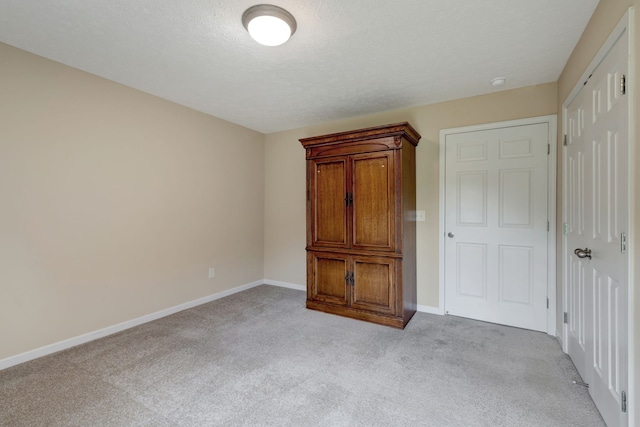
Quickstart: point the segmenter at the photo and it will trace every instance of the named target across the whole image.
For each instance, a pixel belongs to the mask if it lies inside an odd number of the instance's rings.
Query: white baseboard
[[[263,283],[269,285],[277,286],[287,288],[303,291],[306,291],[306,286],[302,285],[284,282],[277,281],[266,279],[264,279]]]
[[[143,316],[108,327],[48,345],[0,360],[0,370],[4,369],[38,358],[60,351],[110,335],[136,326],[191,308],[261,285],[267,282],[263,280],[253,282],[201,298]]]
[[[266,279],[264,279],[236,287],[162,310],[111,326],[74,337],[48,345],[0,360],[0,370],[1,370],[79,345],[149,322],[168,316],[175,313],[201,305],[264,284],[293,289],[302,291],[306,291],[306,286],[302,285]],[[445,314],[437,307],[417,305],[417,311],[422,312],[441,315]]]
[[[559,342],[561,349],[564,349],[563,338],[562,339],[562,334],[556,330],[555,337],[558,342]]]
[[[306,286],[302,285],[284,282],[277,281],[268,279],[265,279],[263,283],[265,284],[282,287],[303,291],[307,290]],[[417,311],[432,314],[440,315],[444,315],[444,311],[438,307],[419,305],[417,305]]]
[[[438,307],[419,305],[417,305],[417,311],[420,312],[428,313],[429,314],[444,315],[444,312]]]

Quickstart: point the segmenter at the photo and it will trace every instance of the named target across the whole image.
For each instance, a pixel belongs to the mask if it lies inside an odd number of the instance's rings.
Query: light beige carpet
[[[447,316],[417,314],[403,331],[304,309],[304,292],[263,285],[57,354],[0,371],[0,426],[297,426],[600,426],[604,425],[585,388],[571,384],[579,377],[569,358],[562,353],[556,340],[544,334]]]

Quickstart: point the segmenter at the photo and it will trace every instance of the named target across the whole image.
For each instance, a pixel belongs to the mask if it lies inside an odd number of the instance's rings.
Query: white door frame
[[[545,116],[454,128],[440,130],[440,159],[439,166],[440,170],[439,197],[439,248],[440,252],[439,265],[439,308],[440,314],[445,314],[445,261],[444,257],[445,239],[445,178],[446,156],[444,146],[447,135],[458,133],[479,131],[543,123],[548,124],[550,151],[548,161],[548,218],[549,222],[548,243],[548,264],[547,292],[549,303],[547,314],[547,333],[555,336],[556,332],[556,186],[557,164],[557,115],[552,115]]]
[[[584,71],[567,97],[562,104],[563,125],[563,136],[568,134],[567,110],[593,72],[602,61],[620,37],[624,36],[628,38],[628,49],[630,53],[634,51],[634,36],[633,7],[630,7],[620,20],[591,62]],[[629,244],[627,255],[629,260],[628,265],[627,295],[628,303],[628,395],[632,400],[636,393],[634,381],[635,371],[634,347],[635,343],[634,339],[635,329],[633,320],[636,316],[633,303],[635,298],[634,291],[634,244]],[[633,160],[635,156],[634,108],[635,85],[632,83],[627,85],[628,89],[627,95],[629,100],[628,116],[629,154],[628,160],[629,180],[628,190],[629,204],[629,243],[633,243],[635,234],[635,216],[634,201],[635,185]],[[563,232],[562,241],[562,264],[563,270],[562,281],[563,299],[562,303],[563,311],[567,311],[567,267],[566,263],[567,239]],[[562,205],[563,215],[562,222],[566,224],[567,202],[566,198],[568,181],[565,148],[563,147]],[[562,349],[566,354],[568,350],[568,324],[562,324]],[[637,400],[628,402],[628,412],[629,425],[633,425],[636,409],[634,404]],[[628,82],[634,74],[633,61],[629,60]]]

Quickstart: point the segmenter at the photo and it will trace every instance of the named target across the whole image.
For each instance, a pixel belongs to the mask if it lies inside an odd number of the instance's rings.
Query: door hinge
[[[548,144],[548,153],[546,154],[550,155],[550,144]]]
[[[563,135],[563,145],[566,146],[567,146],[567,135],[565,135],[567,134]]]
[[[563,233],[564,235],[568,235],[568,225],[567,223],[563,223]]]
[[[546,301],[546,306],[548,310],[549,308],[549,298],[547,298]]]
[[[621,95],[625,95],[626,93],[626,76],[623,74],[620,79],[620,91]]]
[[[568,324],[568,314],[569,313],[565,312],[563,314],[563,322],[564,324]]]
[[[547,232],[551,231],[550,230],[550,223],[551,222],[547,221]]]
[[[626,413],[627,411],[627,396],[625,391],[622,391],[621,394],[621,409],[623,413]]]
[[[627,238],[626,233],[621,233],[621,253],[626,253],[627,249]]]

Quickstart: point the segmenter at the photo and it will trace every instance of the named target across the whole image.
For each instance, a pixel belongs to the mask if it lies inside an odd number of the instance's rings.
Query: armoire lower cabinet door
[[[353,272],[351,306],[358,309],[371,311],[384,314],[396,315],[396,260],[392,258],[378,257],[352,256],[351,268]]]
[[[308,268],[307,267],[308,281],[308,299],[314,301],[346,306],[349,300],[348,290],[349,276],[349,256],[343,254],[307,252]]]

